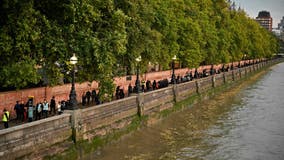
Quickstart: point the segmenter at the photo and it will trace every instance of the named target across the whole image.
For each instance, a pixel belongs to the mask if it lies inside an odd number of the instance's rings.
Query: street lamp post
[[[172,76],[171,80],[172,84],[175,84],[176,83],[175,74],[175,60],[177,59],[175,54],[174,57],[172,59]]]
[[[70,58],[70,62],[73,66],[72,77],[72,85],[71,90],[69,96],[69,105],[70,109],[74,110],[77,109],[77,101],[76,97],[75,84],[75,66],[78,61],[78,60],[75,54],[72,54],[74,55]]]
[[[140,93],[140,87],[139,72],[139,63],[140,63],[142,59],[140,55],[139,57],[138,57],[135,59],[137,63],[136,70],[137,68],[136,77],[136,83],[135,81],[136,88],[136,92],[139,93]]]

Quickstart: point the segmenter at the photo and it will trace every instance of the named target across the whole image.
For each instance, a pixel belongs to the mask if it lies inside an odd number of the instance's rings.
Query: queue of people
[[[82,93],[82,106],[84,106],[92,104],[101,104],[100,98],[99,97],[99,93],[96,93],[96,92],[95,88],[94,90],[85,92]]]
[[[53,96],[49,104],[45,98],[43,102],[38,102],[38,103],[34,105],[33,102],[33,98],[29,98],[29,99],[25,104],[23,100],[21,102],[17,101],[14,107],[15,113],[16,113],[16,117],[15,121],[16,123],[27,122],[31,122],[35,120],[39,120],[51,116],[64,113],[63,112],[63,110],[67,108],[67,102],[65,101],[58,101],[56,104],[55,97]],[[2,121],[4,124],[4,128],[8,128],[9,126],[10,115],[9,111],[5,108],[4,108],[2,117]]]
[[[66,109],[68,105],[68,101],[59,101],[56,103],[54,95],[49,104],[45,98],[43,102],[39,102],[34,106],[30,99],[25,105],[23,100],[22,102],[16,101],[14,108],[16,115],[16,121],[20,122],[20,121],[24,122],[28,120],[30,122],[35,120],[39,120],[43,118],[46,118],[52,115],[61,114],[65,108]],[[218,74],[222,72],[227,72],[234,69],[235,67],[239,68],[251,65],[258,62],[254,62],[252,63],[245,63],[241,66],[240,62],[237,66],[229,65],[226,66],[224,64],[221,68],[217,69],[212,65],[209,70],[203,68],[202,72],[198,72],[197,67],[194,71],[187,72],[183,77],[179,75],[175,78],[175,84],[191,81],[195,79],[206,77],[210,75]],[[167,79],[156,81],[155,79],[152,83],[149,79],[148,81],[142,80],[140,84],[140,91],[145,92],[151,91],[162,88],[168,87],[173,80],[170,81]],[[96,93],[96,89],[91,91],[83,92],[82,97],[82,106],[93,104],[97,104],[97,105],[102,103],[99,97],[99,93]],[[8,110],[4,108],[3,112],[2,119],[5,128],[9,127],[8,123],[10,118],[10,114]],[[121,99],[125,97],[124,89],[117,85],[115,93],[115,99]],[[128,90],[128,97],[133,93],[137,93],[137,86],[132,87],[129,83]]]

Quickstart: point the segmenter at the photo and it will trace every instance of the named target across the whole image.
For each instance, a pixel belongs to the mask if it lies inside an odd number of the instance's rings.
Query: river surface
[[[209,100],[172,114],[165,119],[147,127],[145,127],[126,136],[120,140],[104,147],[93,153],[86,155],[84,159],[115,160],[284,160],[284,62],[272,67],[264,76],[250,84],[243,84]]]

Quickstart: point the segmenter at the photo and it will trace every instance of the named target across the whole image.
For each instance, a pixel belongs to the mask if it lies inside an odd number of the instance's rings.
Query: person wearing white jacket
[[[44,99],[43,106],[43,115],[46,119],[48,116],[49,105],[48,102],[45,100],[47,99]]]

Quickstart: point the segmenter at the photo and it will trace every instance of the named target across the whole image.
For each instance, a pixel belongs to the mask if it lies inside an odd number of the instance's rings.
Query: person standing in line
[[[119,98],[122,99],[125,97],[124,91],[125,90],[121,89],[119,91]]]
[[[45,100],[47,99],[44,99],[43,108],[43,114],[45,115],[43,115],[46,119],[48,116],[48,111],[49,105],[47,101]]]
[[[16,105],[15,103],[14,109],[16,112],[16,120],[19,120],[17,121],[21,120],[20,107],[19,101],[16,101]]]
[[[36,120],[40,120],[41,118],[41,116],[42,112],[41,114],[42,110],[42,104],[40,101],[36,106]]]
[[[85,106],[86,104],[86,96],[84,91],[82,94],[82,106]]]
[[[27,115],[28,107],[28,103],[25,104],[23,101],[22,105],[23,103],[23,112],[24,110],[23,114],[24,118],[23,117],[24,121],[24,123],[27,119]]]
[[[116,98],[117,101],[119,98],[119,96],[120,86],[117,86],[115,94]]]
[[[8,124],[9,120],[9,111],[6,110],[6,108],[4,108],[3,113],[2,120],[4,124],[4,127],[7,128],[10,126]]]
[[[191,70],[189,74],[190,81],[194,80],[193,79],[193,75]]]
[[[56,106],[55,97],[53,96],[50,102],[50,115],[52,112],[54,116],[56,112],[55,108]]]
[[[29,98],[26,104],[27,110],[28,122],[32,122],[33,120],[34,114],[33,116],[34,112],[34,108],[33,103],[34,97],[33,96],[29,96]]]
[[[91,93],[90,91],[87,91],[86,94],[87,101],[87,105],[91,104],[90,103]]]
[[[145,92],[145,80],[143,78],[141,82],[142,92]]]
[[[155,79],[152,84],[152,89],[155,90],[157,89],[157,83]]]
[[[34,113],[34,109],[33,105],[30,105],[28,108],[28,122],[32,122],[33,121]]]
[[[195,68],[194,76],[194,80],[195,79],[199,78],[199,74],[197,68]]]
[[[92,102],[94,105],[95,102],[96,92],[95,88],[94,91],[93,89],[91,94],[92,98]]]
[[[131,82],[128,87],[128,96],[130,96],[133,91],[133,89],[131,85]]]
[[[97,105],[101,104],[100,97],[100,92],[98,92],[95,99],[96,105]]]
[[[151,86],[151,82],[152,81],[148,80],[146,82],[146,91],[150,91]]]
[[[20,107],[20,113],[21,117],[20,115],[21,119],[20,119],[23,123],[25,120],[25,114],[24,116],[25,108],[24,102],[25,101],[21,100]]]
[[[59,115],[62,114],[61,105],[61,101],[58,101],[57,110]]]

